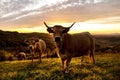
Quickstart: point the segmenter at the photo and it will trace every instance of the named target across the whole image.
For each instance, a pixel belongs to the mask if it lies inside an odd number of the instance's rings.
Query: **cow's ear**
[[[48,27],[50,28],[47,28],[47,31],[50,33],[54,33],[54,31],[52,27]]]
[[[64,28],[62,32],[63,33],[67,33],[68,32],[70,28]]]
[[[50,33],[54,33],[53,28],[48,26],[45,21],[44,23],[47,28],[47,31]]]

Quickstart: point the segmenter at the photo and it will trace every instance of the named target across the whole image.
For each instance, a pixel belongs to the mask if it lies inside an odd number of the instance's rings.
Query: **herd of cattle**
[[[99,41],[98,42],[98,38],[95,42],[96,37],[94,35],[94,37],[88,32],[77,33],[75,34],[70,34],[68,33],[70,29],[75,23],[74,22],[71,26],[67,27],[64,27],[60,25],[55,25],[52,27],[48,26],[44,21],[44,23],[46,27],[48,32],[53,34],[53,41],[55,44],[57,48],[50,50],[49,50],[47,41],[43,39],[39,38],[41,39],[35,38],[29,38],[24,40],[26,41],[24,41],[28,46],[29,50],[31,54],[30,60],[31,58],[33,63],[33,59],[37,57],[38,59],[39,57],[39,61],[40,63],[42,62],[41,58],[43,53],[47,53],[45,55],[47,58],[47,54],[54,53],[56,54],[57,52],[57,55],[61,60],[63,70],[66,70],[68,67],[71,61],[72,57],[81,57],[81,63],[83,62],[85,54],[86,55],[87,55],[90,62],[93,62],[95,64],[94,54],[95,50],[96,52],[109,53],[116,53],[120,52],[120,45],[114,46],[114,47],[106,45],[102,45],[104,44]],[[22,52],[21,52],[17,54],[18,59],[20,60],[22,59],[26,59],[26,53]],[[95,40],[94,38],[95,37]]]
[[[69,34],[68,32],[70,29],[75,23],[74,23],[69,27],[64,27],[60,25],[56,25],[52,27],[48,26],[44,21],[45,27],[46,25],[47,30],[49,33],[53,33],[53,38],[55,39],[53,39],[56,44],[57,48],[57,53],[61,60],[62,64],[63,71],[67,69],[72,58],[73,57],[78,57],[82,56],[81,62],[83,62],[85,54],[86,55],[90,56],[89,57],[90,63],[91,61],[95,64],[94,54],[95,46],[95,42],[93,36],[88,32],[79,33],[75,34]],[[31,39],[26,39],[25,42],[26,43],[30,46],[29,47],[32,57],[32,63],[33,61],[34,56],[39,56],[40,62],[42,62],[41,57],[42,53],[44,53],[46,49],[46,44],[44,40],[40,39],[30,38]],[[19,53],[20,56],[18,57],[24,57],[25,60],[25,53]]]

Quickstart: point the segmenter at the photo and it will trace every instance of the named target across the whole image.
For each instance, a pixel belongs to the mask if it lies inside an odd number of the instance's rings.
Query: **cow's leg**
[[[40,51],[39,56],[39,62],[41,63],[42,62],[41,58],[42,54]]]
[[[65,61],[67,60],[61,59],[62,61],[62,69],[64,72],[65,68]]]
[[[34,56],[34,52],[33,51],[31,52],[32,56],[32,61],[33,63]]]
[[[88,58],[90,63],[92,63],[92,60],[91,53]]]
[[[81,66],[83,64],[84,56],[84,54],[81,58],[81,64],[80,62]]]
[[[66,62],[66,67],[68,67],[70,62],[72,58],[70,57],[69,57]]]
[[[63,71],[67,72],[68,70],[69,64],[71,60],[71,57],[67,59],[62,59],[62,71]]]
[[[62,62],[62,71],[65,71],[67,69],[67,65],[66,62],[67,64],[67,59],[65,58],[61,58]]]
[[[93,62],[95,64],[94,54],[94,50],[92,49],[91,48],[90,54],[90,58],[89,58],[91,62]]]
[[[68,69],[70,62],[72,58],[73,57],[69,57],[66,62],[66,73],[69,73],[69,69]]]

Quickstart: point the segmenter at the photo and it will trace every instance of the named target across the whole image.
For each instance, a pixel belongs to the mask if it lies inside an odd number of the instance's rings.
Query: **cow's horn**
[[[75,23],[75,22],[69,27],[70,29]]]
[[[46,23],[45,21],[44,23],[47,28],[49,28],[49,27]]]

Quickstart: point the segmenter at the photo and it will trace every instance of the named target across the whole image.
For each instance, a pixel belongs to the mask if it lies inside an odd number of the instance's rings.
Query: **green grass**
[[[11,61],[0,62],[0,80],[120,80],[120,54],[103,54],[99,55],[95,55],[96,63],[97,64],[92,64],[86,62],[86,60],[85,61],[86,63],[82,64],[84,65],[80,65],[80,58],[73,58],[69,67],[69,73],[63,73],[61,70],[61,62],[59,58],[50,58],[46,59],[44,58],[42,63],[40,63],[39,65],[38,60],[34,60],[33,64],[32,62],[31,64],[31,60],[21,61]]]

